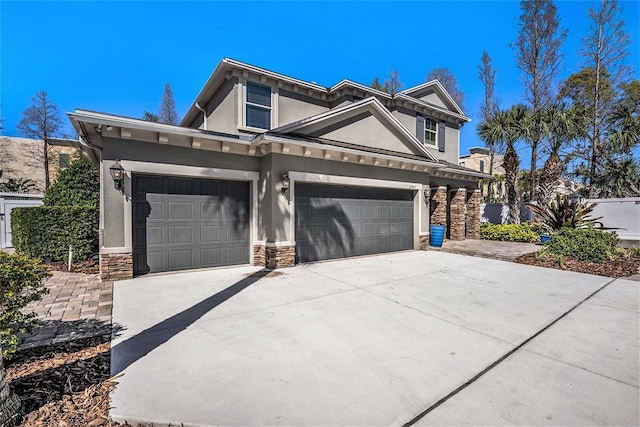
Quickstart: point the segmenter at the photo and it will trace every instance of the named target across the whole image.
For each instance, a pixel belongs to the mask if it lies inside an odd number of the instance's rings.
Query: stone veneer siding
[[[429,248],[429,246],[430,236],[419,236],[419,249],[422,250],[428,250]]]
[[[440,186],[433,192],[432,192],[430,204],[431,210],[431,215],[430,224],[435,225],[441,225],[447,223],[447,186]]]
[[[467,201],[466,212],[466,238],[471,239],[480,239],[480,207],[482,199],[481,194],[481,190],[477,189],[470,193],[470,195]]]
[[[465,222],[466,188],[460,188],[455,190],[451,199],[450,212],[450,233],[449,238],[452,240],[465,240]]]
[[[273,269],[287,267],[291,267],[295,265],[295,246],[267,246],[257,245],[253,247],[254,259],[254,265],[259,266],[263,266],[266,268]]]
[[[121,280],[133,278],[133,268],[132,253],[120,253],[118,254],[100,254],[100,276],[102,280]]]

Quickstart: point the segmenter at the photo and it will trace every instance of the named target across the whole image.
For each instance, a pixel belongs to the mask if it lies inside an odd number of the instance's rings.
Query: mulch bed
[[[7,378],[12,388],[22,400],[24,409],[23,426],[82,426],[93,427],[132,426],[129,424],[120,424],[110,420],[108,414],[110,402],[109,395],[112,389],[117,383],[117,378],[109,378],[110,366],[110,335],[105,335],[49,346],[36,348],[17,353],[12,360],[6,362]],[[146,426],[138,423],[139,427]]]
[[[582,261],[574,258],[566,257],[557,257],[551,254],[548,254],[537,259],[535,254],[526,254],[515,259],[518,263],[577,272],[597,275],[615,278],[628,277],[640,273],[640,255],[631,255],[627,257],[619,255],[613,259],[599,264],[587,261]]]
[[[76,273],[93,274],[97,274],[99,271],[99,264],[97,260],[87,260],[85,261],[76,261],[72,263],[72,267],[70,271]],[[57,262],[45,262],[41,263],[49,270],[54,271],[64,272],[68,272],[68,264],[65,262],[59,261]]]

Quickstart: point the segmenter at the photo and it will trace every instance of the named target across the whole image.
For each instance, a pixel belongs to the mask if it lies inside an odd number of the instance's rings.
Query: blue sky
[[[460,154],[465,154],[469,147],[480,145],[475,133],[483,90],[477,71],[483,49],[487,49],[497,70],[497,92],[503,107],[525,100],[514,53],[509,44],[517,38],[517,19],[520,14],[519,1],[299,2],[224,2],[118,1],[16,2],[1,0],[0,5],[0,113],[4,121],[3,135],[17,135],[16,126],[35,92],[44,88],[62,113],[79,108],[140,118],[144,110],[157,112],[165,81],[172,85],[179,115],[185,113],[220,59],[228,57],[329,87],[345,77],[367,85],[378,75],[383,80],[391,68],[398,70],[405,87],[421,84],[433,67],[447,67],[455,74],[465,95],[465,113],[474,120],[463,128]],[[587,11],[590,1],[557,1],[561,24],[570,31],[562,50],[566,59],[560,78],[580,70],[580,59],[576,53],[588,28]],[[640,1],[623,1],[625,29],[633,38],[629,62],[634,64],[636,78],[640,78]],[[65,130],[71,134],[71,126],[64,116]]]

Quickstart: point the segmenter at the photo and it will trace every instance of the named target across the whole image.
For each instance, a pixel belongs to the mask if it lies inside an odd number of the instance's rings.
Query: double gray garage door
[[[413,206],[414,192],[410,190],[403,190],[317,185],[295,184],[296,260],[302,262],[413,249]]]
[[[249,263],[249,184],[245,182],[222,181],[140,175],[133,175],[133,240],[134,274]]]
[[[133,238],[134,274],[138,274],[248,263],[250,243],[249,226],[249,183],[142,175],[133,175]],[[413,191],[318,185],[296,184],[295,190],[296,234],[296,259],[300,262],[413,249]]]

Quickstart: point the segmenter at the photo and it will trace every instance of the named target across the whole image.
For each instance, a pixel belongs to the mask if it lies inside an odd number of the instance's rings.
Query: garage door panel
[[[178,244],[193,243],[193,227],[169,227],[168,240],[168,244]]]
[[[169,203],[169,213],[168,218],[172,220],[189,220],[189,221],[193,220],[193,207],[192,203],[184,203],[186,202],[177,203]]]
[[[133,185],[134,195],[133,211],[134,274],[163,271],[249,263],[249,184],[245,182],[236,182],[181,178],[157,177],[134,175]]]
[[[171,270],[185,269],[194,268],[193,257],[193,249],[184,249],[182,250],[172,250],[168,252],[168,269]]]
[[[200,203],[200,216],[202,220],[214,220],[218,221],[223,219],[222,206],[219,201],[216,203]]]
[[[200,228],[200,242],[203,243],[222,242],[223,240],[223,230],[222,226],[204,226]]]
[[[403,190],[329,186],[308,184],[298,184],[295,189],[296,225],[296,253],[299,261],[308,261],[368,254],[413,248],[413,191]],[[395,235],[403,235],[396,243],[390,237],[398,237]],[[407,210],[411,214],[407,220],[403,218]]]
[[[201,265],[207,267],[219,266],[224,265],[223,250],[222,248],[210,248],[206,249],[201,249]]]

